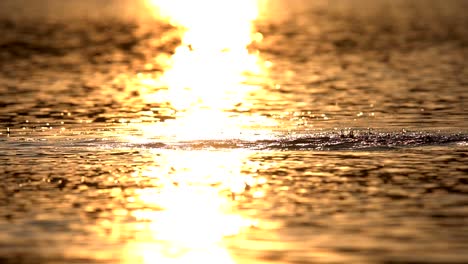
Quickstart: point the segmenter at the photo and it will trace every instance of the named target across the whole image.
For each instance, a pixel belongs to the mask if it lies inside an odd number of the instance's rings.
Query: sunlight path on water
[[[134,177],[151,179],[157,182],[158,188],[136,189],[131,201],[138,207],[143,209],[134,210],[131,214],[141,225],[142,232],[138,235],[134,241],[129,243],[126,250],[126,256],[129,264],[137,260],[143,263],[235,263],[231,258],[228,252],[223,246],[223,238],[237,235],[245,228],[253,224],[251,220],[246,219],[234,212],[231,205],[236,198],[236,194],[243,191],[245,184],[253,184],[254,179],[240,173],[247,155],[244,151],[221,152],[205,151],[166,151],[155,156],[155,164],[135,171]],[[147,208],[159,208],[158,210]]]
[[[258,15],[258,2],[249,0],[231,1],[207,0],[196,1],[184,0],[169,1],[159,0],[148,0],[147,3],[157,15],[180,29],[181,46],[177,47],[173,56],[156,58],[158,64],[164,65],[163,74],[157,78],[137,76],[137,84],[144,86],[140,93],[146,104],[170,108],[169,118],[153,124],[138,123],[130,125],[141,132],[141,136],[124,137],[131,143],[159,141],[166,143],[182,141],[235,139],[254,140],[267,137],[275,123],[266,117],[250,113],[247,95],[261,88],[257,84],[249,84],[248,76],[262,76],[264,71],[257,54],[248,52],[247,46],[253,41],[261,40],[261,35],[253,33],[252,24]],[[255,221],[236,213],[234,209],[238,194],[257,180],[242,173],[249,154],[249,150],[168,150],[154,149],[154,162],[136,169],[133,176],[138,179],[150,179],[155,181],[157,187],[136,189],[130,201],[145,209],[134,210],[130,213],[140,224],[141,234],[127,244],[125,256],[129,263],[220,263],[226,264],[236,263],[224,242],[226,238],[241,234],[243,230],[255,224]]]
[[[168,105],[173,111],[171,118],[157,124],[141,126],[146,138],[157,138],[183,140],[206,139],[227,139],[252,136],[245,128],[274,127],[276,123],[263,116],[250,114],[250,103],[246,98],[250,94],[260,89],[259,85],[249,82],[248,76],[261,76],[265,74],[265,69],[256,53],[249,53],[247,46],[253,41],[260,41],[262,35],[253,31],[252,24],[259,12],[259,3],[250,0],[234,1],[216,1],[212,0],[194,1],[172,1],[148,0],[148,4],[158,16],[180,29],[182,44],[176,48],[174,56],[167,58],[159,58],[158,63],[165,65],[164,74],[157,79],[141,79],[139,83],[144,83],[146,87],[143,92],[143,100],[148,104]],[[260,131],[252,134],[268,136],[268,131]]]

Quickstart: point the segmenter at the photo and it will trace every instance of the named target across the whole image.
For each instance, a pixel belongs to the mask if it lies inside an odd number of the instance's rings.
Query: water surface
[[[4,1],[0,5],[0,176],[0,263],[415,263],[464,263],[468,261],[468,187],[467,73],[468,42],[466,1],[342,1],[239,1],[233,4],[202,0],[196,4],[180,1],[173,5],[156,0],[135,3],[128,1]]]

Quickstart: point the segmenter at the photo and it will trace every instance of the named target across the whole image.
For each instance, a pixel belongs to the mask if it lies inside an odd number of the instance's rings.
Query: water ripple
[[[301,150],[322,150],[326,151],[339,150],[387,150],[396,149],[404,147],[412,147],[431,146],[455,144],[466,144],[468,141],[468,135],[463,133],[449,134],[444,134],[425,132],[383,132],[347,133],[326,132],[322,133],[294,136],[280,136],[274,139],[258,140],[252,141],[239,139],[219,140],[205,140],[166,142],[153,141],[148,143],[138,144],[126,144],[127,146],[148,148],[179,149],[241,149],[264,150],[282,150],[286,151]]]

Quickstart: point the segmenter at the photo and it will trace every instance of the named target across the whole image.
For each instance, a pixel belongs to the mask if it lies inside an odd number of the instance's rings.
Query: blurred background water
[[[417,263],[466,263],[468,259],[468,150],[467,146],[468,48],[468,0],[435,1],[299,0],[220,1],[108,0],[99,1],[3,0],[0,7],[0,263]]]

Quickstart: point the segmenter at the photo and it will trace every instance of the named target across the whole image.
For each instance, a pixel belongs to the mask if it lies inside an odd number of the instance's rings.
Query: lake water
[[[468,30],[467,1],[306,0],[216,1],[110,0],[106,1],[5,0],[0,3],[0,263],[406,263],[468,263]]]

